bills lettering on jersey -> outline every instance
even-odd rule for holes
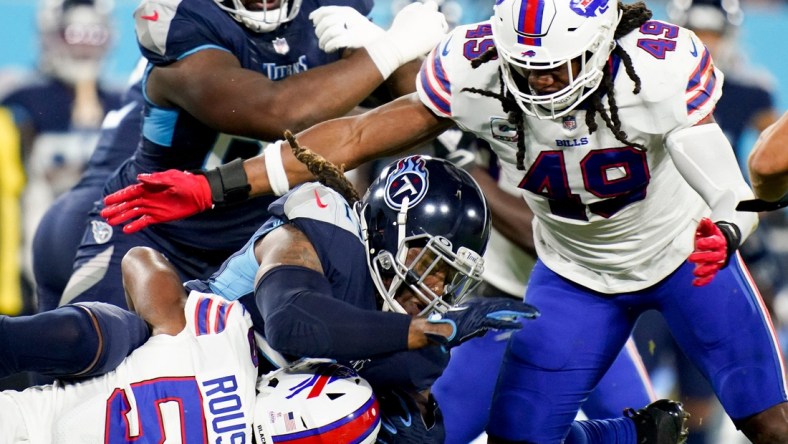
[[[589,140],[588,137],[580,137],[582,138],[566,139],[562,139],[564,140],[559,139],[555,140],[556,146],[561,147],[566,147],[581,146],[589,144]]]

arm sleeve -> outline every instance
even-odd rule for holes
[[[710,123],[682,129],[670,133],[666,139],[666,145],[673,161],[680,173],[689,184],[706,202],[712,211],[711,218],[714,222],[724,221],[735,224],[741,232],[742,242],[757,228],[758,218],[756,213],[735,211],[739,201],[753,198],[753,192],[746,183],[733,153],[733,149],[717,123]]]
[[[410,317],[406,315],[361,309],[333,297],[328,280],[320,273],[304,267],[287,265],[277,267],[269,271],[262,277],[255,290],[256,303],[265,321],[265,336],[270,345],[280,353],[301,356],[342,360],[364,359],[383,354],[406,350]]]

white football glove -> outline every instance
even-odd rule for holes
[[[319,46],[321,50],[330,53],[342,48],[356,48],[363,47],[385,35],[385,31],[353,8],[344,6],[325,6],[317,9],[309,15],[309,19],[313,22],[316,34],[319,40]]]
[[[364,46],[384,78],[386,78],[399,67],[412,60],[427,53],[437,45],[448,30],[448,24],[443,14],[439,12],[437,4],[433,0],[429,0],[423,3],[419,2],[409,4],[400,11],[395,17],[390,28],[379,38]]]

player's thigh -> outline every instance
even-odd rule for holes
[[[77,250],[74,260],[72,273],[58,305],[77,302],[96,301],[109,303],[123,308],[127,308],[124,292],[122,285],[121,262],[125,254],[132,248],[136,246],[147,246],[161,251],[161,245],[142,232],[131,234],[123,234],[121,226],[113,227],[96,215],[92,215],[84,232],[81,243]]]
[[[621,300],[593,292],[560,277],[539,262],[532,273],[527,292],[526,299],[540,310],[541,316],[535,320],[526,322],[523,329],[513,334],[506,353],[493,400],[489,430],[492,435],[509,439],[543,443],[560,442],[575,417],[581,403],[598,383],[605,371],[611,364],[628,338],[635,317]]]
[[[784,368],[769,315],[761,298],[740,258],[737,254],[729,265],[718,273],[712,282],[703,287],[692,287],[691,265],[684,265],[671,276],[665,290],[663,313],[672,333],[685,353],[709,380],[726,411],[732,418],[737,419],[752,415],[786,400],[785,393]]]
[[[95,187],[75,189],[60,196],[46,212],[37,228],[33,242],[33,271],[35,277],[39,311],[47,311],[56,307],[71,275],[73,268],[74,257],[84,235],[89,213],[96,199],[100,198],[101,190]]]

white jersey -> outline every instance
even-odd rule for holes
[[[251,334],[252,322],[241,303],[227,301],[215,295],[191,292],[185,308],[187,325],[177,336],[155,335],[126,358],[117,369],[105,375],[77,383],[63,383],[31,388],[22,392],[6,391],[0,393],[0,443],[24,442],[34,444],[144,443],[251,442],[251,426],[256,393],[257,357]]]
[[[643,88],[638,95],[633,94],[634,83],[626,74],[623,62],[611,56],[616,101],[623,128],[630,140],[647,146],[646,151],[624,145],[616,139],[597,115],[598,130],[591,135],[585,123],[585,110],[579,109],[561,119],[547,120],[525,117],[525,171],[516,170],[516,132],[498,100],[462,90],[471,87],[500,94],[499,60],[493,60],[473,70],[469,61],[493,45],[489,22],[458,27],[431,53],[422,67],[417,83],[418,93],[423,103],[437,115],[453,119],[459,127],[488,141],[502,162],[504,179],[511,184],[527,191],[523,196],[535,214],[534,231],[537,253],[547,266],[564,277],[597,291],[609,294],[640,290],[657,283],[677,268],[692,251],[694,231],[700,218],[709,213],[709,208],[677,171],[664,145],[665,136],[672,131],[694,125],[710,114],[721,94],[723,75],[713,65],[708,51],[693,33],[683,28],[653,20],[617,42],[631,57]]]

